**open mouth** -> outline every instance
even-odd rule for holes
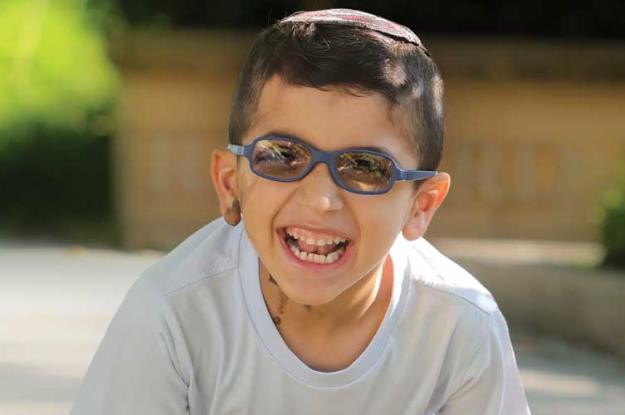
[[[320,236],[312,238],[296,228],[281,228],[279,234],[285,241],[287,245],[294,255],[303,261],[321,264],[331,264],[337,262],[343,255],[350,241],[349,239],[337,236],[333,237],[329,236]]]

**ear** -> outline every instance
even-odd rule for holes
[[[414,240],[424,235],[435,213],[443,202],[449,190],[451,180],[449,174],[442,172],[422,182],[414,195],[410,212],[402,231],[404,237],[408,240]]]
[[[235,155],[222,149],[216,149],[212,151],[211,162],[211,177],[219,202],[220,213],[225,216],[235,201],[239,199],[238,188],[237,161]]]

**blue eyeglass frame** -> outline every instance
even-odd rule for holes
[[[366,148],[358,147],[350,148],[334,151],[326,151],[320,150],[308,143],[296,137],[282,135],[268,134],[256,138],[248,145],[227,144],[227,149],[236,155],[245,157],[248,161],[251,169],[256,175],[273,181],[284,182],[291,182],[300,180],[307,176],[319,162],[325,163],[328,167],[335,184],[351,193],[370,195],[384,194],[390,191],[396,181],[416,181],[428,179],[438,174],[438,171],[428,170],[408,170],[400,168],[394,158],[386,153]],[[308,165],[302,173],[292,178],[284,179],[266,175],[255,170],[252,158],[255,145],[262,140],[274,140],[285,141],[299,144],[304,146],[308,150],[311,155],[311,159]],[[335,160],[342,154],[354,152],[371,154],[383,157],[391,161],[391,165],[392,171],[388,186],[382,190],[373,192],[360,190],[348,187],[342,180],[337,170]]]

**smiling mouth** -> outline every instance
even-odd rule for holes
[[[296,257],[303,261],[321,264],[331,264],[336,262],[342,257],[345,252],[346,248],[350,243],[349,239],[337,236],[335,237],[326,236],[313,238],[305,235],[296,228],[283,228],[280,233],[289,248]]]

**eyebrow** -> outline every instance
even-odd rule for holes
[[[390,150],[384,147],[370,146],[358,146],[356,147],[347,147],[341,150],[357,149],[374,151],[383,153],[392,157],[395,158]],[[291,137],[299,140],[308,144],[312,146],[312,144],[307,140],[298,136],[298,135],[282,130],[273,130],[263,135],[274,135],[284,137]]]

